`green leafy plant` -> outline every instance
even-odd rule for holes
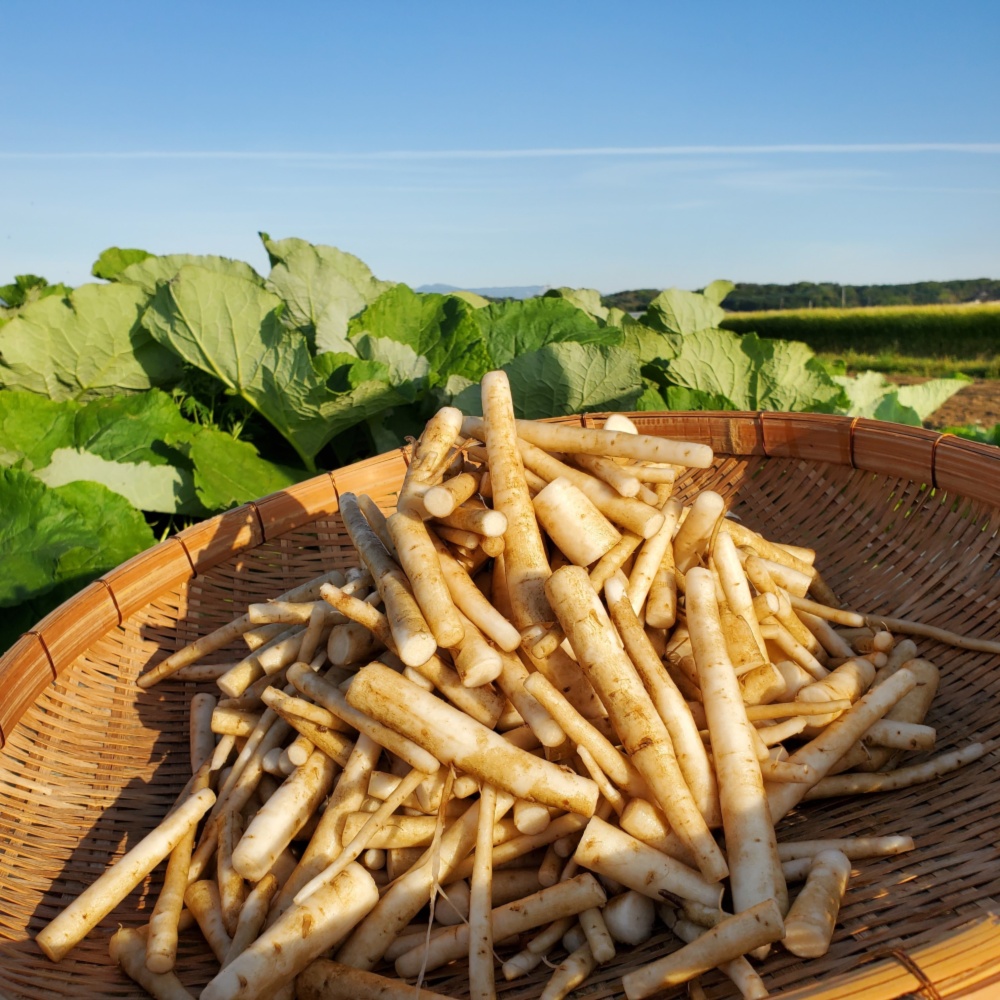
[[[604,305],[595,290],[560,288],[528,301],[489,302],[471,293],[423,294],[375,276],[361,260],[335,248],[261,235],[272,269],[265,277],[244,262],[203,255],[154,255],[139,249],[109,248],[93,264],[97,282],[72,289],[23,275],[0,294],[0,508],[10,512],[0,532],[8,569],[0,604],[9,610],[3,644],[82,585],[182,524],[285,487],[315,473],[397,445],[446,402],[479,412],[478,380],[490,369],[507,370],[519,416],[533,417],[615,409],[785,409],[857,413],[917,423],[963,383],[949,379],[901,389],[872,374],[853,379],[822,364],[806,345],[720,329],[729,282],[714,282],[699,293],[670,289],[655,296],[640,318]]]

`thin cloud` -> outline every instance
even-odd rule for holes
[[[186,160],[292,161],[323,163],[356,163],[384,161],[555,159],[559,158],[733,156],[805,154],[849,155],[856,154],[917,154],[921,153],[1000,154],[1000,143],[919,142],[915,143],[725,145],[580,147],[556,148],[351,151],[347,152],[203,150],[89,151],[0,151],[0,160]]]

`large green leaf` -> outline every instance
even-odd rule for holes
[[[276,464],[262,459],[251,444],[237,440],[224,432],[212,429],[206,429],[193,440],[188,454],[195,467],[194,477],[197,494],[204,507],[210,510],[223,510],[283,489],[305,478],[307,474],[302,470]]]
[[[68,295],[71,291],[70,287],[62,283],[51,284],[43,277],[31,274],[16,275],[13,283],[0,286],[0,301],[8,308],[4,311],[11,316],[24,306],[45,297],[56,295],[61,296]]]
[[[511,360],[503,367],[509,377],[516,416],[531,419],[590,411],[632,409],[644,390],[637,360],[629,351],[621,347],[567,342],[550,344]],[[481,414],[481,397],[479,385],[472,385],[457,395],[454,404],[465,412]]]
[[[112,275],[113,280],[119,283],[135,286],[143,290],[147,297],[152,296],[159,285],[172,279],[183,267],[194,266],[206,271],[242,279],[259,285],[263,285],[263,280],[251,266],[245,262],[215,255],[172,254],[160,256],[149,256],[129,265]]]
[[[477,380],[491,368],[491,359],[484,345],[478,320],[488,309],[478,311],[459,297],[416,293],[400,283],[382,295],[350,323],[349,336],[361,358],[383,361],[394,369],[393,384],[400,384],[408,369],[431,386],[444,383],[451,374]],[[411,350],[402,353],[379,341],[398,342]]]
[[[566,287],[560,287],[547,290],[543,297],[551,297],[562,298],[570,302],[589,315],[596,319],[607,322],[610,310],[602,304],[600,292],[594,289],[581,288],[577,289]]]
[[[649,379],[645,379],[643,392],[635,406],[635,410],[646,411],[703,411],[734,410],[735,406],[727,398],[697,390],[679,386],[670,386],[664,387]]]
[[[680,345],[680,339],[677,335],[659,331],[638,322],[630,322],[623,327],[623,338],[622,345],[635,355],[641,364],[645,365],[657,360],[668,360],[676,355]]]
[[[722,279],[718,279],[708,284],[703,290],[701,294],[712,303],[721,306],[723,302],[730,292],[734,290],[735,286],[733,282]]]
[[[833,412],[842,400],[841,389],[829,376],[806,345],[796,342],[758,339],[755,334],[737,335],[724,330],[700,330],[696,336],[685,336],[679,342],[677,355],[666,363],[665,370],[670,381],[677,385],[728,399],[736,409],[755,410],[787,410]]]
[[[143,261],[154,256],[145,250],[111,247],[101,253],[92,266],[91,273],[94,277],[106,280],[114,280],[130,265]]]
[[[82,481],[101,484],[126,499],[137,509],[155,512],[203,515],[209,509],[201,504],[196,497],[194,476],[190,469],[168,464],[155,464],[145,461],[114,461],[83,449],[61,448],[53,452],[49,465],[35,472],[36,477],[50,487],[60,487]]]
[[[35,392],[55,400],[91,398],[146,390],[152,386],[173,384],[183,371],[174,353],[157,344],[139,322],[147,297],[141,289],[129,286],[88,284],[78,287],[67,297],[52,296],[27,305],[0,330],[0,385]]]
[[[77,413],[84,405],[73,401],[57,402],[34,393],[6,390],[0,392],[0,467],[17,465],[28,471],[47,466],[55,449],[74,446],[75,438],[75,424]]]
[[[187,264],[168,283],[160,285],[143,320],[156,340],[174,351],[187,362],[219,379],[226,387],[243,398],[290,442],[306,465],[312,469],[314,456],[334,432],[327,425],[327,415],[344,417],[343,402],[333,398],[315,370],[304,334],[286,330],[279,318],[282,300],[255,282],[229,273],[217,273]]]
[[[121,497],[97,483],[75,483],[55,489],[48,487],[28,473],[17,470],[0,470],[0,507],[6,516],[0,521],[0,557],[5,569],[0,578],[0,607],[9,607],[51,591],[58,584],[67,582],[78,588],[100,573],[112,568],[153,543],[152,533],[142,516]]]
[[[84,404],[68,401],[57,403],[29,393],[0,391],[0,465],[17,465],[52,487],[83,480],[101,483],[144,511],[198,515],[224,509],[285,487],[309,475],[304,468],[296,469],[262,459],[251,443],[238,441],[223,431],[186,420],[174,399],[156,389],[140,395],[100,399]]]
[[[0,470],[0,508],[5,514],[0,520],[0,558],[5,568],[0,580],[0,607],[8,608],[0,619],[0,649],[4,649],[42,617],[96,577],[155,543],[152,533],[141,514],[124,499],[96,483],[76,483],[56,489],[49,488],[25,471]]]
[[[430,383],[432,368],[428,359],[418,353],[409,345],[390,338],[374,337],[366,333],[355,340],[361,360],[351,368],[352,377],[357,370],[366,371],[374,377],[383,379],[396,389],[407,402],[415,402],[424,392]]]
[[[144,462],[154,465],[176,464],[179,455],[165,443],[189,440],[202,431],[201,427],[185,418],[173,398],[158,389],[139,395],[95,400],[82,407],[76,416],[74,432],[74,446],[113,461],[131,463]],[[158,510],[162,508],[146,507],[143,509]]]
[[[854,377],[844,376],[835,376],[834,380],[844,388],[848,401],[845,411],[847,415],[868,417],[918,426],[948,399],[968,383],[968,379],[961,377],[930,380],[919,385],[901,386],[894,385],[879,372],[867,371]]]
[[[306,334],[317,353],[351,351],[346,340],[349,321],[394,284],[375,278],[371,271],[360,259],[331,246],[316,245],[294,238],[275,241],[262,232],[261,237],[273,265],[266,285],[287,303],[287,321]]]
[[[968,376],[959,375],[954,377],[934,379],[918,384],[899,386],[897,390],[899,399],[902,404],[911,408],[916,412],[921,421],[925,420],[949,399],[972,381]]]
[[[566,342],[612,346],[622,344],[622,331],[601,325],[565,298],[544,298],[513,300],[495,304],[476,311],[475,315],[480,325],[485,346],[493,368],[503,367],[514,358],[539,349],[547,344]]]
[[[704,295],[675,288],[670,288],[660,293],[650,304],[642,321],[657,330],[682,334],[690,334],[703,330],[718,327],[726,313],[713,301]]]

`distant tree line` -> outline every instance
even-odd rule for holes
[[[982,278],[939,282],[934,281],[889,285],[843,285],[836,283],[799,282],[791,285],[738,283],[721,305],[729,312],[742,312],[789,309],[911,305],[953,304],[1000,300],[1000,280]],[[613,293],[602,298],[603,305],[631,312],[643,312],[659,293],[658,289],[639,289]]]

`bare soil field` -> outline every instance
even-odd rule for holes
[[[1000,422],[1000,380],[992,379],[977,379],[968,384],[952,397],[925,421],[925,426],[934,429],[941,429],[948,426],[965,425],[981,425],[989,429]],[[922,382],[927,380],[919,377],[899,376],[890,379],[898,384],[910,384]]]

